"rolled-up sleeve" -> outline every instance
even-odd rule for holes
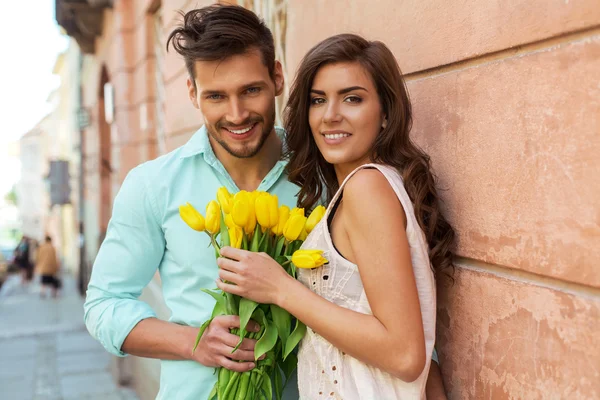
[[[114,201],[113,211],[104,241],[95,260],[84,306],[84,319],[88,330],[110,353],[120,356],[126,356],[121,350],[122,344],[130,332],[141,320],[157,316],[151,307],[138,299],[143,289],[152,279],[160,264],[164,253],[165,243],[156,202],[145,175],[143,165],[130,171]]]

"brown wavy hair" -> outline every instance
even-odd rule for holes
[[[325,197],[328,204],[339,187],[333,165],[327,162],[319,151],[311,132],[308,117],[310,102],[310,92],[316,72],[324,65],[342,62],[357,62],[368,72],[376,87],[383,112],[387,119],[387,125],[376,138],[371,151],[372,162],[388,165],[397,169],[401,175],[406,189],[414,205],[414,211],[418,222],[426,237],[430,250],[430,259],[434,273],[450,268],[454,271],[452,247],[455,235],[453,229],[440,211],[439,201],[429,156],[412,141],[409,135],[412,124],[412,112],[408,92],[399,67],[393,54],[381,41],[368,41],[355,34],[341,34],[326,39],[311,49],[302,60],[291,88],[290,96],[284,112],[284,125],[287,131],[287,151],[289,180],[301,188],[298,197],[298,206],[310,210]]]

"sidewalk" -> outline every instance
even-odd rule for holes
[[[109,370],[111,356],[94,340],[88,334],[83,323],[83,301],[77,292],[74,280],[68,277],[64,279],[64,287],[61,295],[58,299],[40,298],[38,285],[34,283],[23,289],[12,281],[7,281],[2,289],[0,300],[0,398],[10,400],[137,400],[138,398],[131,389],[118,387],[114,382]]]

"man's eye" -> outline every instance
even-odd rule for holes
[[[218,94],[210,94],[212,95],[208,95],[206,98],[210,100],[219,100],[223,98],[223,96]]]
[[[314,105],[323,104],[325,101],[325,99],[321,98],[312,98],[310,102],[312,104],[310,105]]]
[[[251,87],[246,90],[246,93],[251,94],[256,94],[260,92],[261,88],[257,87]]]

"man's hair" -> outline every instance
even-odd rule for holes
[[[189,74],[193,81],[195,77],[194,67],[195,61],[212,61],[223,60],[231,56],[244,54],[254,49],[258,49],[261,53],[263,63],[268,68],[270,76],[274,78],[275,57],[274,40],[271,32],[265,24],[255,13],[241,6],[217,4],[193,10],[183,14],[183,24],[172,31],[167,40],[167,52],[170,44],[184,59]]]

